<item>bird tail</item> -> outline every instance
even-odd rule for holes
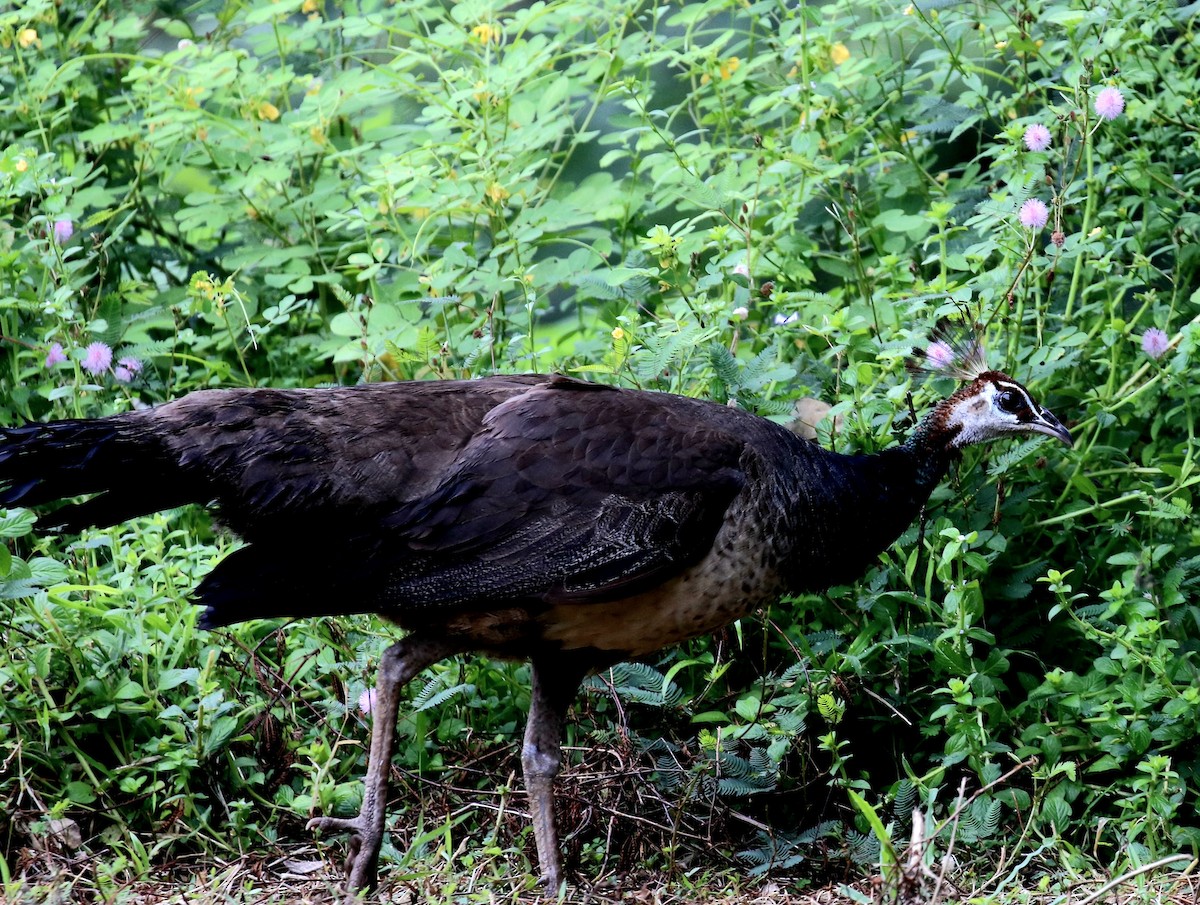
[[[108,526],[142,514],[182,505],[195,499],[196,488],[171,463],[162,442],[140,426],[137,412],[98,419],[32,423],[17,427],[0,427],[0,506],[36,506],[75,496],[97,494],[84,501],[68,504],[42,516],[38,528],[75,532],[89,526]]]

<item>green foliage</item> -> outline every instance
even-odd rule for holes
[[[1200,634],[1194,363],[1200,336],[1200,177],[1194,107],[1200,76],[1195,9],[1157,0],[1094,8],[1075,0],[1039,5],[706,2],[689,4],[412,2],[213,4],[192,10],[32,0],[0,13],[0,378],[6,422],[123,410],[218,384],[294,386],[555,369],[634,386],[702,395],[783,419],[799,396],[824,397],[845,421],[821,436],[842,450],[878,450],[909,426],[907,395],[920,407],[949,387],[908,383],[901,360],[939,318],[961,313],[985,326],[993,363],[1026,381],[1078,438],[1071,453],[1033,441],[974,451],[894,549],[858,584],[773,607],[764,626],[754,622],[596,681],[576,743],[602,736],[615,713],[680,809],[732,799],[774,828],[743,851],[755,868],[794,867],[835,838],[850,861],[873,861],[914,806],[945,819],[962,781],[982,793],[956,820],[957,844],[985,849],[1002,835],[1048,836],[1117,866],[1200,846],[1197,660]],[[0,835],[9,858],[51,819],[77,820],[90,848],[116,850],[105,889],[182,850],[236,851],[302,832],[303,817],[355,808],[366,727],[357,706],[385,637],[368,618],[198,632],[185,594],[232,543],[191,510],[68,539],[35,536],[29,512],[0,513]],[[439,666],[403,707],[398,764],[433,777],[453,768],[457,755],[518,738],[528,694],[524,667],[473,660]],[[1120,88],[1125,111],[1107,121],[1094,108],[1101,87]],[[1047,205],[1045,229],[1022,226],[1018,210],[1030,198]],[[1030,151],[1022,136],[1035,123],[1050,130],[1049,148]],[[425,837],[448,850],[449,821]],[[109,364],[87,351],[96,342],[114,351]]]

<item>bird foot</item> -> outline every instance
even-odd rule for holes
[[[360,814],[353,818],[320,817],[312,818],[306,825],[309,831],[319,830],[351,833],[344,866],[346,877],[346,905],[360,901],[358,897],[360,893],[374,888],[377,884],[377,872],[381,835],[370,827]]]
[[[557,872],[553,873],[543,872],[539,879],[539,884],[546,898],[552,900],[558,899],[561,886],[561,879]]]
[[[317,830],[326,831],[331,830],[341,832],[353,832],[361,835],[365,830],[365,825],[361,814],[351,818],[341,818],[325,816],[311,818],[306,825],[306,829],[311,832]]]

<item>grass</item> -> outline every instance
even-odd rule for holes
[[[1200,882],[1194,861],[1183,868],[1158,863],[1114,877],[1101,874],[1044,883],[990,878],[992,882],[971,881],[950,871],[934,891],[888,884],[878,877],[847,883],[831,882],[817,888],[788,877],[755,880],[734,869],[697,869],[669,877],[653,871],[609,872],[580,885],[569,887],[559,901],[584,905],[687,905],[705,903],[772,905],[878,905],[970,903],[976,905],[1194,905],[1200,895]],[[158,903],[318,903],[336,900],[340,875],[312,844],[299,844],[229,861],[178,862],[155,870],[150,876],[100,890],[94,881],[97,858],[42,851],[32,857],[48,876],[3,884],[4,902],[13,905],[29,903],[105,902],[114,905],[150,905]],[[386,871],[378,901],[387,905],[430,902],[483,903],[547,901],[533,883],[533,875],[509,873],[517,852],[493,847],[474,854],[470,868],[447,869],[440,857],[424,858],[403,871]]]
[[[815,854],[793,871],[756,877],[733,857],[739,828],[755,819],[722,805],[704,819],[672,822],[671,803],[649,779],[651,769],[625,746],[591,748],[561,776],[560,817],[571,885],[556,901],[584,905],[716,903],[774,905],[885,905],[971,903],[981,905],[1192,905],[1200,899],[1200,862],[1175,855],[1115,874],[1088,858],[1085,868],[1067,845],[1024,835],[983,855],[949,846],[949,854],[932,862],[921,819],[896,852],[890,868],[848,875],[844,854],[821,864]],[[30,826],[24,845],[16,848],[12,874],[3,876],[3,904],[99,902],[121,905],[160,903],[314,903],[337,901],[345,837],[309,840],[281,828],[281,841],[242,842],[247,851],[222,858],[208,850],[153,863],[142,854],[103,847],[102,836],[83,844],[71,820]],[[549,901],[539,890],[524,795],[517,791],[516,753],[501,747],[446,772],[449,779],[432,780],[404,770],[395,775],[390,840],[385,842],[379,903],[515,903]],[[480,791],[474,784],[482,776],[501,779],[494,791]]]

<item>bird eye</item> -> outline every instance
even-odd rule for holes
[[[1008,390],[1004,390],[997,394],[995,401],[1000,410],[1010,414],[1017,414],[1021,407],[1022,401],[1017,393]]]

